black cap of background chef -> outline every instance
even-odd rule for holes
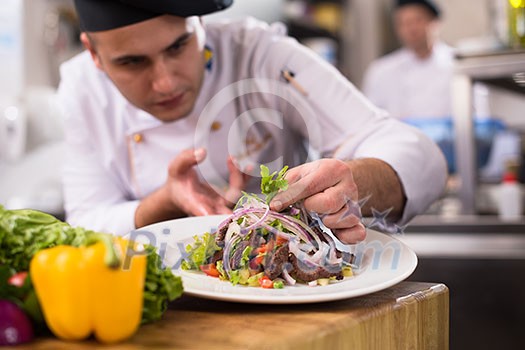
[[[230,6],[234,0],[75,0],[74,2],[82,30],[90,32],[109,30],[129,25],[153,18],[157,16],[168,14],[182,17],[199,16],[222,10]]]
[[[425,7],[435,18],[439,18],[441,14],[441,12],[438,6],[431,0],[397,0],[396,5],[396,9],[406,5],[420,5]]]

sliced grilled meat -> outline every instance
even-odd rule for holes
[[[216,232],[215,239],[216,242],[219,247],[224,247],[224,242],[225,236],[227,232],[229,225],[232,221],[230,220],[227,224],[218,231]]]
[[[277,248],[274,253],[267,256],[264,270],[265,274],[268,278],[272,280],[276,278],[281,274],[283,270],[284,264],[288,262],[289,248],[287,243]]]
[[[337,277],[342,275],[341,269],[332,272],[324,268],[319,266],[315,267],[310,266],[298,260],[296,256],[292,254],[289,255],[289,260],[292,265],[293,269],[290,273],[294,278],[307,282],[313,281],[322,278],[328,278],[333,276]]]

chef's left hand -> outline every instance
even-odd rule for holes
[[[231,155],[227,160],[227,165],[229,172],[229,185],[227,189],[223,192],[223,197],[226,201],[226,205],[233,209],[239,199],[242,195],[242,193],[246,188],[247,183],[250,181],[251,177],[249,174],[253,168],[252,166],[247,166],[242,172],[239,168],[239,166]]]
[[[335,159],[322,159],[293,168],[288,171],[286,177],[288,181],[288,189],[276,195],[271,203],[271,209],[278,211],[303,199],[306,210],[317,212],[322,218],[324,224],[333,230],[340,240],[345,243],[353,243],[363,240],[367,234],[365,228],[361,221],[361,213],[358,203],[358,190],[350,167],[343,161]]]

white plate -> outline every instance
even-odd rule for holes
[[[341,281],[335,281],[326,286],[318,286],[312,287],[305,285],[286,286],[282,289],[267,289],[237,285],[233,286],[230,282],[207,276],[200,272],[186,271],[180,269],[181,258],[185,254],[184,247],[193,241],[193,236],[214,231],[227,216],[217,215],[218,216],[194,217],[186,218],[163,222],[148,226],[130,233],[135,240],[156,246],[166,265],[171,267],[174,273],[182,277],[185,293],[201,297],[236,302],[282,304],[324,302],[361,296],[387,288],[400,282],[409,276],[417,266],[417,258],[414,252],[402,242],[390,236],[369,229],[366,240],[358,244],[356,250],[357,262],[360,266],[354,277],[346,278]]]

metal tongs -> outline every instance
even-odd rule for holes
[[[340,241],[332,232],[328,227],[326,227],[317,213],[313,211],[309,213],[312,218],[317,224],[322,231],[333,239],[335,246],[339,251],[354,254],[355,252],[356,244],[345,244]]]

